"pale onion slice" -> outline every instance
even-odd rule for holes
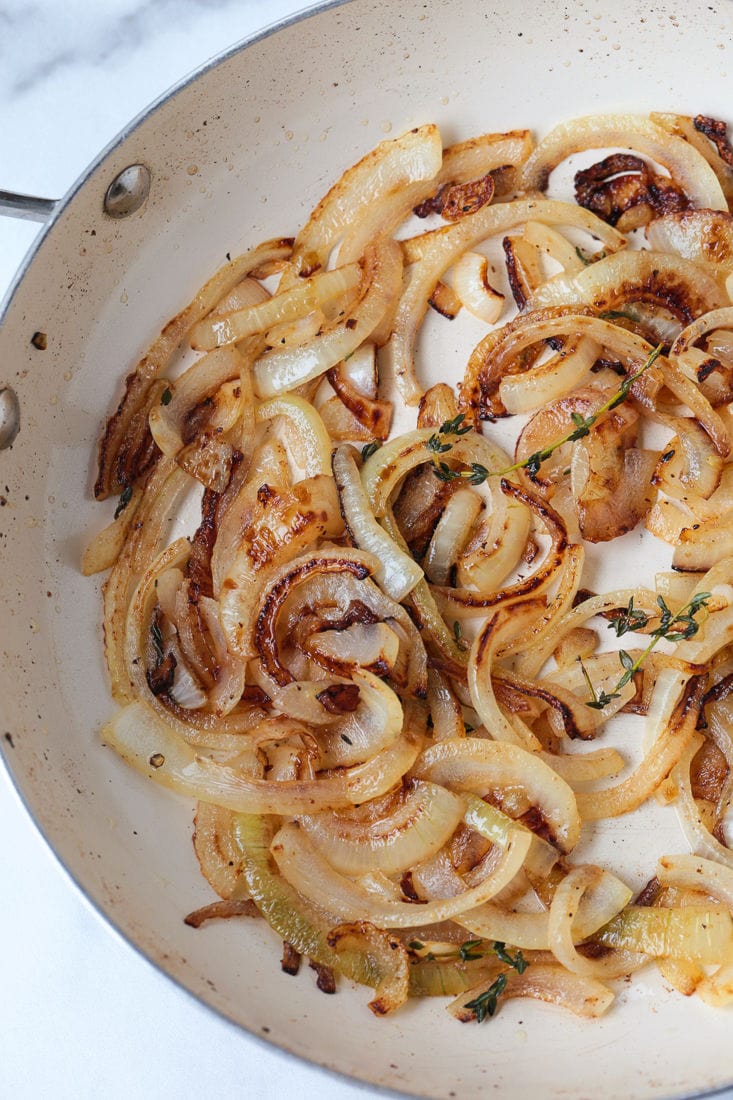
[[[594,821],[627,813],[641,805],[661,784],[680,760],[686,748],[694,737],[704,692],[704,680],[696,676],[685,686],[682,697],[668,721],[659,731],[656,738],[639,765],[629,777],[613,787],[591,792],[578,792],[577,803],[580,814],[584,821]],[[676,673],[684,679],[685,675]]]
[[[559,859],[559,852],[550,843],[534,833],[521,823],[514,820],[491,804],[469,793],[464,792],[466,808],[463,818],[464,823],[473,830],[500,847],[505,847],[513,830],[527,831],[532,839],[525,861],[525,870],[540,878],[546,878]]]
[[[295,460],[303,470],[306,477],[329,474],[331,466],[331,442],[327,431],[317,411],[311,403],[294,394],[283,394],[263,402],[256,408],[256,420],[262,422],[281,415],[286,418],[289,449]]]
[[[726,306],[719,309],[710,311],[695,320],[681,332],[670,349],[670,358],[675,359],[686,352],[694,348],[702,338],[718,329],[725,329],[733,327],[733,306]]]
[[[696,854],[733,870],[733,851],[722,844],[706,827],[693,794],[690,779],[690,765],[702,742],[701,736],[697,735],[686,743],[685,750],[681,756],[673,777],[679,794],[675,806],[684,836]]]
[[[575,273],[581,271],[586,265],[578,249],[572,245],[568,239],[555,229],[538,221],[528,221],[525,227],[524,236],[528,242],[547,254],[550,258],[554,260],[568,273]]]
[[[427,680],[427,701],[433,725],[433,736],[436,741],[466,736],[466,730],[461,707],[450,685],[450,681],[446,675],[436,668],[429,668]]]
[[[255,778],[199,754],[176,734],[167,721],[162,720],[146,705],[138,702],[127,705],[103,728],[102,739],[136,770],[160,784],[199,801],[213,803],[240,813],[295,814],[347,807],[384,794],[398,782],[417,756],[421,741],[414,725],[407,716],[401,738],[365,763],[311,780],[288,780],[279,782]]]
[[[345,172],[314,209],[305,225],[296,238],[293,254],[293,265],[300,274],[324,265],[331,251],[351,227],[369,217],[369,211],[412,185],[432,181],[440,169],[442,161],[442,144],[438,128],[433,124],[428,124],[381,143]],[[417,192],[421,197],[430,193],[430,188],[420,187]],[[406,215],[413,203],[413,189],[409,191],[410,206],[404,211]],[[371,240],[378,234],[371,231],[367,240]],[[403,217],[401,202],[398,208]],[[391,232],[392,225],[383,231]],[[357,252],[355,258],[361,255],[362,249]]]
[[[490,614],[484,626],[474,640],[468,660],[468,686],[472,705],[489,733],[496,740],[520,746],[534,752],[541,750],[541,743],[519,716],[508,716],[501,707],[497,698],[492,674],[497,652],[510,639],[521,633],[527,622],[533,622],[541,613],[545,606],[543,600],[528,600],[520,604],[506,608],[501,606]]]
[[[511,836],[494,869],[478,886],[468,888],[460,895],[416,905],[409,902],[392,901],[380,895],[371,893],[351,879],[337,873],[317,851],[303,829],[292,823],[283,825],[273,839],[271,852],[283,877],[303,896],[313,904],[326,897],[329,910],[346,920],[368,919],[378,927],[394,928],[417,927],[452,918],[485,902],[500,892],[520,870],[530,843],[529,837],[517,831]]]
[[[394,380],[407,405],[416,405],[423,394],[415,372],[414,356],[417,331],[425,315],[430,297],[437,283],[462,254],[487,238],[524,224],[529,218],[556,224],[575,225],[592,233],[614,250],[624,246],[626,240],[599,219],[577,206],[548,200],[530,199],[485,206],[454,224],[419,237],[421,258],[408,269],[406,281],[395,316],[392,337],[386,350]]]
[[[273,870],[269,850],[272,832],[265,819],[255,815],[239,814],[234,817],[233,834],[243,859],[243,873],[252,897],[262,914],[276,933],[302,954],[322,965],[332,967],[354,981],[387,990],[391,996],[400,985],[400,974],[404,966],[404,956],[399,948],[393,947],[389,935],[382,941],[371,934],[367,937],[336,939],[333,945],[329,942],[330,932],[336,932],[335,921],[321,906],[312,906],[296,893],[288,883]],[[412,975],[408,976],[412,988]]]
[[[601,346],[586,335],[568,340],[564,348],[548,360],[532,367],[524,373],[505,377],[499,385],[499,395],[508,413],[513,414],[529,412],[543,406],[549,401],[559,399],[587,379],[591,368],[601,353]]]
[[[521,186],[526,190],[544,190],[553,169],[573,153],[588,149],[601,149],[617,147],[636,150],[666,168],[675,183],[681,186],[693,204],[704,208],[727,210],[727,204],[716,175],[700,154],[685,141],[666,132],[646,117],[628,114],[608,114],[582,117],[560,124],[544,137],[525,163],[521,176]]]
[[[320,763],[322,768],[335,768],[348,767],[373,758],[399,739],[403,723],[403,710],[398,696],[383,680],[366,669],[353,669],[352,680],[359,690],[359,702],[356,709],[341,716],[338,722],[320,729],[318,737],[320,752]]]
[[[407,950],[399,937],[376,927],[367,921],[360,920],[338,925],[329,931],[327,938],[328,945],[340,956],[344,953],[361,952],[370,962],[380,976],[376,986],[374,999],[368,1003],[369,1009],[377,1016],[383,1016],[395,1010],[405,1003],[409,995],[410,979],[410,960]]]
[[[320,271],[309,278],[303,279],[290,288],[274,295],[259,303],[224,314],[209,317],[194,326],[190,334],[191,347],[200,350],[207,350],[232,344],[251,336],[271,330],[274,326],[299,320],[334,299],[342,299],[359,286],[361,271],[357,262],[327,271]]]
[[[451,269],[452,285],[462,304],[472,315],[488,324],[495,324],[501,315],[506,297],[491,285],[488,276],[488,260],[484,255],[467,250],[456,262]]]
[[[471,530],[482,508],[482,501],[476,492],[467,487],[456,491],[447,502],[444,510],[435,528],[423,560],[423,567],[428,578],[432,583],[444,585],[448,583],[451,569],[470,537]]]
[[[498,169],[500,174],[513,177],[506,182],[510,188],[516,169],[527,157],[533,145],[529,131],[515,131],[504,134],[486,134],[462,142],[445,149],[440,169],[434,177],[395,191],[372,203],[359,219],[353,220],[340,248],[339,257],[342,263],[357,258],[372,238],[383,233],[391,233],[409,216],[413,209],[448,185],[460,185],[483,180],[488,174]],[[503,183],[496,186],[503,196],[506,192]]]
[[[528,679],[536,677],[546,660],[544,654],[548,646],[552,652],[552,643],[556,640],[558,625],[572,606],[580,585],[585,555],[584,547],[572,543],[563,553],[562,563],[556,572],[558,585],[553,599],[543,613],[539,616],[518,636],[499,650],[497,656],[501,658],[515,654],[515,667],[518,674]]]
[[[145,405],[152,383],[166,368],[176,350],[192,326],[210,312],[218,302],[249,274],[268,262],[277,262],[288,258],[292,250],[292,239],[279,239],[265,242],[225,265],[200,289],[191,303],[170,321],[127,379],[125,396],[114,414],[108,420],[100,453],[99,473],[95,487],[95,498],[103,499],[116,489],[125,487],[118,483],[117,458],[124,439],[134,427],[135,417]]]
[[[423,577],[423,571],[416,561],[402,550],[378,522],[373,513],[351,450],[341,446],[333,454],[333,471],[345,521],[353,541],[360,548],[374,555],[379,563],[373,574],[375,581],[388,595],[398,602],[402,601]]]
[[[139,487],[133,487],[129,501],[109,525],[101,530],[84,549],[81,562],[82,575],[89,576],[112,567],[122,551],[132,527],[135,516],[143,497],[143,490]]]
[[[450,838],[463,818],[465,806],[462,798],[435,784],[417,780],[395,793],[386,807],[379,807],[379,816],[371,816],[369,803],[355,811],[305,816],[297,819],[318,850],[336,870],[345,875],[357,876],[376,869],[388,875],[399,873],[437,853]]]
[[[583,1018],[598,1018],[608,1009],[614,998],[614,993],[606,986],[597,980],[569,973],[560,966],[543,963],[534,963],[522,975],[512,971],[506,972],[507,984],[501,996],[503,1000],[519,997],[528,997],[561,1007]],[[487,992],[495,976],[461,994],[447,1007],[447,1012],[464,1024],[477,1019],[474,1010],[466,1006]]]
[[[599,311],[617,310],[627,303],[638,301],[651,302],[670,310],[683,324],[689,324],[700,315],[728,304],[727,297],[713,276],[693,262],[661,252],[642,251],[638,252],[627,251],[599,260],[573,275],[561,274],[554,276],[537,289],[527,303],[527,310],[568,305],[588,305]]]
[[[606,946],[641,952],[652,957],[675,958],[707,964],[720,963],[733,955],[733,921],[728,910],[697,905],[680,908],[669,908],[661,906],[629,906],[596,934],[595,939]]]
[[[659,366],[665,385],[681,403],[687,406],[695,418],[709,435],[719,454],[726,459],[731,451],[731,439],[726,422],[717,411],[713,409],[710,403],[694,382],[685,376],[676,363],[660,357]]]
[[[288,390],[318,377],[353,353],[374,332],[391,303],[398,297],[402,274],[402,254],[399,245],[390,238],[373,242],[365,252],[362,267],[362,274],[357,299],[347,311],[347,316],[336,321],[306,344],[267,353],[256,362],[254,369],[254,385],[260,397],[265,398]]]
[[[460,919],[460,924],[475,935],[488,940],[498,940],[526,950],[549,950],[549,912],[529,912],[500,905],[496,902],[490,902]],[[619,912],[630,900],[631,892],[619,878],[604,870],[600,875],[581,895],[573,924],[573,940],[580,942],[592,936]]]
[[[656,873],[660,883],[665,886],[699,891],[718,900],[733,911],[733,865],[725,865],[715,858],[708,858],[695,854],[661,856],[658,863]]]
[[[733,526],[731,522],[731,515],[729,511],[715,517],[697,521],[694,517],[685,517],[685,525],[678,531],[672,562],[674,569],[702,572],[709,570],[716,563],[733,555]]]
[[[586,977],[598,977],[604,975],[608,959],[588,959],[577,952],[575,945],[577,933],[574,933],[574,921],[583,895],[593,885],[597,886],[604,877],[611,881],[615,877],[594,865],[585,865],[572,868],[557,886],[549,909],[548,934],[550,949],[561,964],[570,972]],[[624,899],[617,912],[627,904],[633,892],[616,878],[618,900]]]
[[[224,900],[247,898],[248,893],[243,873],[242,853],[233,837],[233,816],[230,810],[200,801],[197,806],[194,821],[193,846],[203,875],[218,895]]]
[[[392,628],[383,622],[371,623],[356,622],[343,629],[315,631],[304,644],[304,648],[310,657],[328,671],[349,676],[357,666],[383,676],[391,672],[399,657],[400,639]]]
[[[724,463],[708,434],[691,418],[668,418],[677,424],[678,433],[665,444],[665,449],[654,472],[654,484],[672,498],[691,502],[693,509],[695,495],[708,501],[720,485]]]
[[[160,404],[151,410],[149,416],[150,430],[157,445],[168,457],[175,457],[184,445],[183,435],[185,418],[198,404],[215,392],[225,383],[234,378],[238,379],[243,369],[245,361],[237,348],[227,348],[212,352],[196,361],[172,386],[172,397],[167,405]],[[256,355],[261,348],[251,346],[246,353]]]
[[[525,792],[531,804],[538,808],[556,846],[563,852],[570,852],[580,837],[580,821],[574,792],[542,759],[516,745],[474,738],[441,741],[423,751],[413,771],[415,777],[429,780],[459,791],[468,791],[480,796],[507,788],[513,788]]]
[[[652,220],[646,229],[646,236],[651,248],[656,251],[675,253],[683,258],[724,273],[733,271],[733,217],[727,212],[703,209],[665,214]]]

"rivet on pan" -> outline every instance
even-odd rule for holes
[[[124,218],[137,211],[142,207],[149,195],[151,183],[151,174],[148,168],[142,164],[135,164],[127,167],[120,172],[108,187],[104,201],[104,210],[112,218]]]
[[[20,408],[17,396],[10,387],[0,387],[0,450],[10,447],[17,436],[20,426]]]

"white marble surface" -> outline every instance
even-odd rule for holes
[[[302,1100],[331,1100],[382,1095],[297,1062],[223,1022],[178,989],[111,932],[70,883],[38,835],[0,769],[0,978],[0,1096],[19,1100],[178,1098],[224,1095],[270,1100],[295,1094]],[[131,117],[185,74],[236,41],[304,6],[297,0],[64,0],[0,0],[0,188],[56,197],[63,194],[86,165]],[[39,227],[0,218],[0,298]]]

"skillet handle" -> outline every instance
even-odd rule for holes
[[[46,222],[50,217],[58,204],[56,200],[24,195],[0,190],[0,215],[29,221]]]

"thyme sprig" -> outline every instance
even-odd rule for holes
[[[554,452],[567,443],[573,443],[589,435],[591,429],[603,415],[616,408],[628,399],[632,386],[653,364],[662,352],[663,345],[659,344],[650,354],[641,368],[625,378],[616,391],[597,409],[586,417],[577,412],[572,413],[573,428],[560,438],[524,459],[499,470],[489,470],[479,463],[471,463],[466,470],[454,470],[444,461],[437,461],[432,455],[444,454],[454,446],[445,440],[445,435],[461,435],[470,430],[470,426],[462,426],[463,414],[443,423],[438,433],[431,436],[427,442],[427,448],[431,453],[434,474],[439,480],[447,482],[461,478],[473,485],[480,485],[490,477],[502,477],[525,468],[533,481],[537,476],[542,465]]]
[[[499,997],[504,993],[507,983],[507,973],[505,972],[498,976],[484,992],[465,1004],[465,1008],[472,1010],[478,1023],[482,1023],[487,1017],[492,1018],[497,1010]],[[521,950],[517,950],[513,957],[507,949],[505,943],[495,940],[491,947],[499,960],[522,975],[529,964],[522,954]],[[476,947],[480,945],[482,941],[469,941],[461,946],[462,957],[464,957],[464,949],[468,949],[465,954],[465,958],[478,958],[482,956],[474,953]]]
[[[591,697],[586,703],[589,708],[601,710],[612,701],[620,697],[621,690],[631,681],[646,659],[662,639],[675,643],[692,638],[701,628],[696,616],[705,608],[712,597],[712,593],[702,592],[695,595],[674,615],[661,595],[656,598],[661,613],[659,625],[650,633],[650,641],[635,659],[624,649],[619,650],[619,659],[624,672],[611,692],[596,691],[581,658],[579,660]],[[644,630],[650,619],[642,612],[633,608],[633,597],[624,613],[609,625],[621,636],[628,631]]]

